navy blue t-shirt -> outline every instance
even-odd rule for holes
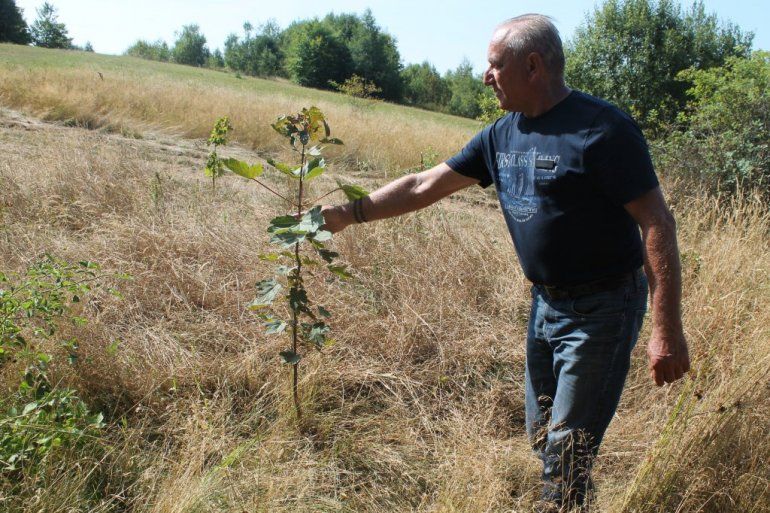
[[[484,128],[457,154],[447,161],[450,168],[459,173],[479,180],[483,188],[495,183],[503,213],[526,277],[534,283],[561,286],[583,283],[631,271],[642,265],[642,245],[638,225],[622,206],[658,186],[647,145],[639,128],[630,117],[609,103],[578,91],[572,91],[569,96],[541,116],[529,118],[520,113],[510,113]]]

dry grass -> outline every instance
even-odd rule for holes
[[[0,167],[0,255],[3,270],[19,270],[46,251],[71,260],[87,258],[135,277],[119,285],[125,299],[96,295],[83,308],[92,321],[79,332],[81,357],[75,368],[56,367],[57,375],[78,388],[90,404],[106,413],[109,424],[102,440],[83,451],[59,454],[39,475],[26,476],[19,484],[0,481],[0,509],[8,511],[63,511],[204,512],[212,511],[473,512],[528,511],[538,491],[539,463],[529,452],[523,431],[523,342],[530,298],[502,221],[488,194],[474,189],[420,213],[347,230],[334,243],[355,271],[355,279],[342,284],[319,281],[310,289],[334,314],[335,346],[303,360],[301,391],[307,419],[297,426],[291,407],[288,370],[277,362],[283,341],[264,336],[257,320],[243,309],[253,296],[253,283],[272,271],[254,256],[265,249],[264,226],[281,205],[233,177],[224,178],[213,195],[201,173],[206,153],[200,142],[170,135],[203,136],[213,118],[237,107],[244,146],[274,152],[277,141],[260,123],[294,104],[285,99],[270,108],[232,90],[210,102],[185,87],[157,78],[142,85],[123,83],[111,92],[92,84],[78,85],[77,70],[49,75],[45,108],[41,86],[26,94],[30,113],[83,102],[82,113],[99,112],[98,94],[111,95],[100,127],[130,123],[144,138],[44,123],[6,110],[0,116],[0,142],[5,150]],[[685,267],[685,324],[693,352],[694,378],[659,390],[649,381],[643,349],[638,347],[620,411],[608,432],[597,466],[599,512],[770,512],[767,430],[770,322],[770,220],[767,205],[759,201],[718,202],[692,192],[675,200]],[[355,173],[371,187],[387,179],[387,173],[363,170],[354,160],[401,162],[404,145],[418,152],[438,139],[394,117],[377,123],[350,107],[328,106],[336,135],[356,145],[357,158],[337,159],[337,173]],[[382,125],[399,126],[406,136],[378,135],[378,157],[364,136]],[[467,132],[446,127],[446,140],[462,141]],[[165,110],[135,115],[154,101]],[[258,155],[242,147],[228,151],[255,159]],[[0,84],[3,102],[9,102],[7,79]],[[115,355],[105,348],[119,340]]]
[[[98,128],[137,137],[149,129],[192,138],[207,138],[215,119],[227,114],[236,128],[234,138],[242,144],[262,152],[273,152],[279,149],[279,142],[270,126],[278,115],[297,111],[312,103],[326,112],[337,134],[344,134],[345,145],[337,156],[351,167],[392,172],[419,164],[421,153],[431,150],[446,158],[458,150],[478,128],[478,123],[466,119],[381,103],[358,100],[332,93],[301,88],[290,84],[250,78],[236,79],[231,75],[219,72],[165,64],[152,73],[159,64],[130,58],[119,59],[69,52],[0,45],[0,53],[7,62],[0,62],[0,99],[4,105],[46,119],[89,128]]]

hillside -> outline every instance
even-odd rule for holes
[[[523,363],[529,292],[492,193],[474,188],[416,214],[347,229],[333,243],[355,276],[345,283],[315,279],[310,288],[331,311],[336,344],[303,360],[301,390],[306,419],[298,425],[291,406],[289,372],[277,356],[286,341],[265,335],[258,319],[244,307],[254,296],[254,283],[272,273],[272,265],[256,257],[267,248],[266,222],[284,207],[235,175],[222,178],[213,192],[202,171],[208,151],[204,139],[218,116],[231,115],[237,143],[222,152],[255,162],[269,155],[290,159],[269,124],[277,116],[315,103],[327,113],[334,135],[347,143],[331,159],[332,174],[314,187],[321,193],[335,176],[351,176],[370,189],[421,164],[419,160],[447,158],[479,128],[473,121],[382,103],[370,103],[287,84],[135,59],[0,45],[0,238],[0,272],[20,272],[47,253],[71,261],[97,261],[106,273],[129,273],[131,280],[105,278],[123,299],[96,290],[74,307],[88,324],[62,326],[62,333],[80,341],[74,366],[52,341],[40,342],[55,355],[50,370],[60,384],[75,388],[92,410],[104,413],[105,427],[78,447],[54,451],[37,466],[0,475],[0,503],[4,511],[195,512],[199,511],[452,512],[528,512],[539,491],[539,462],[530,454],[523,427]],[[666,183],[678,222],[684,269],[684,318],[693,358],[692,378],[659,389],[650,381],[642,342],[635,352],[626,390],[597,462],[597,512],[770,512],[770,439],[767,434],[770,382],[770,213],[762,200],[718,200],[684,184]],[[12,363],[0,367],[0,384],[9,397],[21,369]],[[266,176],[275,188],[285,185],[280,177]]]

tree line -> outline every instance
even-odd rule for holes
[[[36,46],[47,48],[58,48],[93,52],[94,50],[89,41],[82,47],[74,45],[65,25],[58,21],[58,14],[56,8],[48,2],[44,2],[42,6],[37,10],[37,18],[29,27],[23,17],[23,11],[15,5],[15,0],[0,0],[0,43],[5,42],[26,45],[30,44]]]
[[[284,77],[302,86],[342,91],[359,96],[366,96],[472,118],[479,116],[478,96],[484,88],[480,77],[475,74],[471,65],[466,59],[457,68],[442,75],[428,62],[404,66],[394,38],[380,28],[369,9],[362,14],[328,14],[325,18],[295,21],[283,30],[272,20],[256,28],[249,22],[244,23],[241,34],[231,33],[224,42],[224,49],[211,51],[198,25],[186,25],[178,32],[176,41],[170,46],[164,41],[137,41],[126,50],[127,55],[149,59],[234,71],[240,74],[258,77]]]
[[[745,182],[770,187],[770,53],[752,50],[753,35],[706,12],[702,1],[685,8],[673,0],[606,0],[592,10],[565,45],[566,62],[565,77],[569,86],[608,100],[634,116],[647,133],[660,161],[678,169],[678,173],[704,180],[716,190],[736,189]],[[164,41],[137,41],[124,52],[131,56],[223,70],[256,77],[284,77],[300,85],[324,89],[336,89],[351,95],[371,97],[490,122],[502,115],[495,98],[466,59],[455,69],[442,74],[429,62],[403,65],[395,38],[380,28],[369,9],[362,14],[330,14],[322,18],[297,21],[282,29],[272,20],[258,27],[244,22],[241,34],[231,33],[221,49],[210,50],[198,25],[185,25],[170,46]],[[50,3],[43,4],[34,23],[28,28],[14,0],[0,0],[0,41],[45,47],[77,49]]]

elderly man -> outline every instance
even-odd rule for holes
[[[591,463],[618,404],[629,367],[631,351],[636,342],[646,309],[649,280],[653,318],[652,334],[647,347],[651,377],[657,385],[673,382],[689,370],[689,358],[680,315],[680,266],[673,219],[662,196],[643,135],[632,119],[611,104],[567,87],[563,78],[564,56],[558,32],[547,16],[523,15],[497,26],[488,49],[489,66],[483,81],[494,90],[502,109],[510,112],[482,130],[457,155],[429,170],[400,178],[356,202],[323,208],[328,230],[336,232],[353,223],[387,218],[419,209],[472,184],[495,185],[501,207],[525,276],[532,282],[532,306],[526,345],[526,428],[531,441],[543,464],[543,509],[556,511],[583,506],[592,488],[589,474]]]

